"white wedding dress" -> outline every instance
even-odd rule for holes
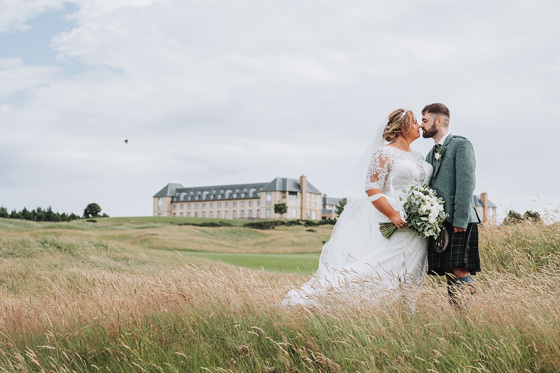
[[[330,240],[324,245],[318,269],[315,275],[299,289],[291,290],[283,301],[283,305],[314,305],[330,300],[354,303],[372,302],[377,303],[386,301],[388,296],[394,299],[402,296],[404,291],[408,294],[417,292],[425,275],[427,260],[427,239],[408,228],[399,230],[389,239],[384,238],[379,229],[379,222],[390,222],[390,220],[376,209],[365,193],[368,189],[380,189],[389,202],[405,218],[400,199],[412,185],[425,184],[429,183],[433,170],[431,165],[424,161],[422,154],[414,150],[406,152],[387,145],[378,149],[370,158],[365,185],[362,198],[349,199],[333,230]],[[411,295],[412,303],[414,308],[414,294]]]

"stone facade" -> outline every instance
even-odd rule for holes
[[[328,197],[325,193],[322,198],[323,202],[323,206],[322,217],[323,220],[338,219],[338,215],[336,212],[336,207],[338,203],[343,199],[341,198]]]
[[[276,178],[272,182],[228,185],[220,185],[201,187],[185,187],[180,184],[169,183],[153,197],[153,216],[168,216],[250,220],[287,218],[292,219],[321,219],[323,207],[321,192],[311,184],[307,182],[307,178],[303,174],[300,179]],[[288,212],[282,215],[274,213],[274,205],[280,203],[286,203]]]
[[[473,200],[479,217],[483,224],[490,224],[494,225],[497,224],[497,206],[491,202],[488,198],[488,194],[484,192],[480,196],[476,195],[473,196]]]

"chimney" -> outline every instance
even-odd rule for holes
[[[301,219],[306,219],[307,217],[306,210],[307,212],[307,182],[306,177],[303,173],[300,179],[300,185],[302,196],[301,203]]]
[[[484,193],[481,193],[480,198],[481,201],[483,206],[483,223],[486,223],[488,219],[488,195],[486,192],[482,192]]]

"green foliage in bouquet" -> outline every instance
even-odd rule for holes
[[[443,223],[448,215],[444,210],[444,202],[443,198],[437,196],[436,191],[430,188],[427,186],[414,186],[410,188],[408,197],[403,207],[407,215],[407,225],[425,237],[437,237],[441,230]]]
[[[403,206],[406,216],[407,226],[416,231],[420,235],[426,237],[437,237],[447,216],[444,210],[444,201],[442,197],[437,197],[437,192],[426,185],[421,186],[413,186],[408,190],[403,190],[407,195],[406,200]],[[380,223],[380,230],[384,237],[388,239],[393,235],[397,228],[393,223]]]

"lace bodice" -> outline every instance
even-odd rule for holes
[[[378,189],[384,194],[392,195],[396,191],[397,195],[404,189],[409,189],[412,185],[429,183],[433,172],[433,168],[429,163],[425,162],[424,158],[420,152],[413,150],[409,152],[405,151],[389,146],[384,146],[374,153],[371,159],[365,185],[365,190]]]

